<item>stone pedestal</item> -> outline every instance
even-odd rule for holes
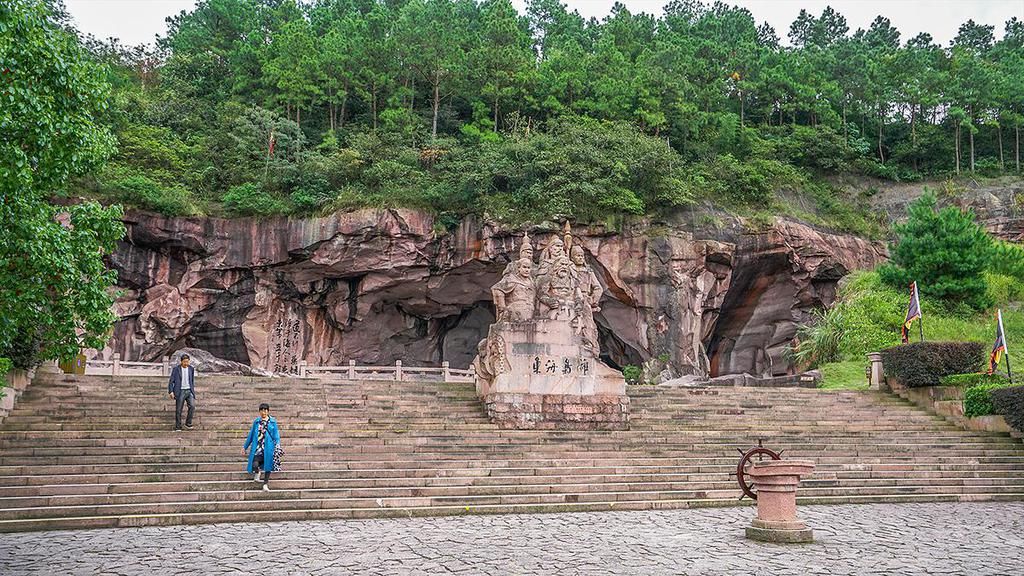
[[[783,543],[807,543],[813,541],[812,531],[796,516],[796,492],[801,477],[810,475],[814,468],[813,462],[804,460],[773,460],[755,463],[751,470],[747,473],[757,490],[757,517],[746,530],[747,538],[761,541]]]
[[[487,353],[478,364],[477,392],[482,398],[492,421],[506,428],[533,429],[585,429],[618,430],[628,429],[629,400],[625,392],[625,382],[621,374],[602,363],[592,351],[581,345],[573,327],[567,321],[536,319],[522,322],[497,322],[490,327],[487,343]]]
[[[64,371],[59,368],[57,361],[44,361],[37,367],[35,373],[38,374],[49,374],[53,375],[60,374],[64,374]]]

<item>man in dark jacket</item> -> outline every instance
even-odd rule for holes
[[[171,371],[168,387],[169,395],[175,399],[175,431],[182,431],[181,420],[183,405],[187,403],[188,409],[185,425],[188,429],[193,429],[193,414],[195,406],[195,385],[194,368],[190,366],[190,357],[186,354],[182,354],[179,365],[174,367]]]

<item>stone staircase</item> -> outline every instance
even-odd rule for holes
[[[735,505],[740,493],[732,476],[741,449],[762,438],[766,446],[817,462],[817,472],[802,484],[802,503],[1024,500],[1024,445],[1006,435],[963,431],[899,398],[879,393],[804,389],[631,387],[631,431],[616,432],[536,431],[501,430],[489,423],[471,384],[203,377],[195,430],[173,433],[173,409],[162,378],[136,377],[119,378],[43,375],[28,389],[0,429],[0,531],[227,522],[488,513],[651,509]],[[243,442],[260,401],[269,402],[282,430],[286,469],[273,477],[271,493],[263,492],[244,472]]]

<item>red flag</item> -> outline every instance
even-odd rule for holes
[[[990,354],[990,364],[988,372],[990,374],[994,373],[1003,354],[1006,353],[1006,343],[1001,314],[1001,310],[997,310],[997,322],[996,339],[992,350]]]
[[[909,329],[913,321],[922,317],[921,312],[917,285],[916,281],[911,283],[910,287],[911,291],[911,296],[905,320],[901,329],[902,343],[909,343]]]

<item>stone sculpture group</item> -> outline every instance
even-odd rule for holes
[[[587,262],[585,249],[574,241],[567,223],[562,236],[555,235],[543,249],[538,262],[534,262],[534,249],[528,234],[524,234],[518,258],[509,263],[500,280],[491,288],[497,318],[479,345],[474,365],[477,373],[477,387],[495,421],[517,427],[622,427],[626,426],[626,401],[623,376],[599,361],[599,339],[594,314],[600,310],[601,284]]]

